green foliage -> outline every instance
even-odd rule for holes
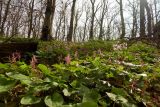
[[[64,61],[64,57],[68,54],[70,54],[74,59],[76,51],[78,55],[76,56],[79,58],[83,58],[87,56],[85,55],[93,55],[96,51],[96,54],[99,50],[106,51],[111,51],[113,50],[113,46],[112,46],[114,42],[110,41],[106,41],[96,40],[92,41],[94,40],[82,43],[66,43],[61,41],[57,41],[43,42],[39,43],[39,50],[37,52],[38,57],[40,58],[40,62],[44,64],[45,63],[51,64],[60,62]]]
[[[155,47],[145,44],[141,42],[138,42],[136,43],[131,46],[130,46],[128,50],[132,52],[137,52],[137,53],[141,52],[148,53],[155,53],[157,49]]]
[[[88,46],[87,48],[93,51],[102,47],[101,55],[95,52],[95,55],[85,56],[79,56],[82,58],[73,58],[69,64],[62,63],[52,64],[52,67],[41,63],[36,65],[36,68],[31,68],[31,66],[26,64],[23,62],[0,64],[0,95],[8,101],[0,100],[5,105],[6,103],[16,98],[16,102],[18,103],[17,107],[27,106],[44,105],[50,107],[110,107],[114,106],[129,107],[137,107],[139,104],[160,106],[158,102],[159,97],[159,91],[160,87],[159,84],[160,66],[158,50],[154,48],[148,48],[147,49],[148,45],[142,44],[144,46],[134,45],[124,50],[112,51],[108,48],[103,48],[102,42],[94,41],[102,46],[94,47]],[[74,47],[81,47],[80,48],[86,45],[84,42],[84,45],[74,45]],[[65,46],[66,53],[68,51]],[[53,51],[50,53],[54,54]],[[73,48],[69,49],[74,50]]]
[[[41,98],[36,97],[32,95],[28,95],[23,97],[22,98],[20,103],[24,105],[30,105],[39,103],[41,100]]]
[[[12,88],[13,88],[16,82],[13,80],[9,79],[3,75],[1,73],[0,78],[0,93],[7,92]]]
[[[49,107],[61,107],[64,101],[63,102],[63,98],[62,95],[58,93],[55,93],[51,96],[46,96],[44,102],[45,100],[45,104]]]

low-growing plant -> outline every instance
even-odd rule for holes
[[[81,45],[72,43],[65,47],[64,46],[64,42],[62,46],[66,51],[67,54],[62,58],[63,62],[49,65],[40,63],[36,56],[33,57],[29,64],[27,64],[18,59],[11,63],[0,63],[0,105],[4,106],[19,107],[27,106],[32,107],[42,107],[46,106],[51,107],[118,107],[126,107],[155,106],[159,107],[159,79],[160,69],[158,55],[156,51],[150,51],[146,49],[142,50],[135,46],[128,49],[114,51],[104,50],[100,50],[94,53],[94,55],[86,56],[75,58],[79,52],[78,50],[75,54],[72,47],[77,47],[81,48]],[[61,46],[61,44],[56,43],[54,48]],[[68,51],[72,50],[75,55],[68,53]],[[136,48],[136,51],[132,50],[132,48]],[[51,56],[50,60],[54,60]],[[46,43],[46,47],[49,45]],[[149,62],[153,60],[155,62]],[[51,46],[51,50],[53,49]],[[43,51],[47,52],[46,50]]]

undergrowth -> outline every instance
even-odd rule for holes
[[[100,41],[91,41],[86,43],[80,44],[72,43],[68,44],[63,42],[57,41],[46,43],[40,44],[38,53],[38,57],[34,56],[31,61],[30,65],[25,63],[20,60],[8,63],[0,63],[0,106],[21,107],[29,106],[30,107],[42,107],[46,106],[51,107],[140,107],[144,106],[148,107],[153,106],[157,107],[160,106],[160,93],[159,95],[160,86],[159,82],[160,76],[160,59],[159,50],[151,46],[141,43],[137,43],[132,45],[131,47],[119,49],[119,47],[117,50],[113,48],[114,42]],[[54,61],[56,58],[56,62]]]

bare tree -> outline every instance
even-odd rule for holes
[[[47,0],[47,4],[45,14],[44,23],[42,29],[41,41],[42,40],[49,40],[52,36],[51,37],[52,33],[53,19],[54,15],[55,7],[56,0]]]
[[[70,42],[72,41],[73,32],[74,28],[73,30],[74,26],[73,28],[74,24],[73,26],[74,20],[75,10],[76,0],[73,0],[72,8],[71,9],[71,13],[70,24],[69,31],[67,37],[67,41]]]
[[[126,33],[125,30],[125,24],[124,20],[123,7],[123,1],[121,0],[117,1],[119,0],[116,0],[120,7],[120,12],[121,22],[121,26],[122,32],[120,36],[120,39],[123,39],[124,38]]]
[[[145,32],[145,9],[144,11],[145,7],[145,4],[144,0],[140,0],[140,36],[143,37],[146,35]]]
[[[86,5],[88,4],[84,5],[85,11],[85,20],[84,25],[83,36],[82,41],[85,41],[87,28],[87,24],[89,19],[90,8]]]
[[[1,30],[0,33],[2,35],[4,35],[4,28],[7,18],[9,12],[9,8],[10,6],[11,0],[8,0],[6,6],[5,11],[2,22],[0,30]]]
[[[28,38],[30,38],[31,34],[33,27],[32,29],[33,22],[33,18],[34,4],[35,0],[31,0],[29,4],[29,20],[28,33]]]
[[[93,35],[94,37],[94,31],[93,33],[94,27],[94,23],[96,14],[99,8],[100,8],[98,4],[98,6],[95,6],[96,0],[90,0],[91,4],[92,15],[91,16],[91,24],[90,29],[89,38],[90,40],[94,39]]]
[[[140,0],[140,36],[142,37],[146,35],[145,32],[145,8],[147,12],[147,20],[148,18],[147,22],[147,26],[148,36],[151,36],[152,32],[152,28],[151,25],[152,27],[151,22],[151,15],[150,8],[149,8],[147,0]]]
[[[78,22],[80,19],[82,15],[82,11],[78,9],[77,10],[75,14],[75,21],[73,33],[74,37],[73,35],[74,41],[75,42],[77,37],[76,32],[78,26]],[[80,32],[81,32],[81,31],[80,30]]]
[[[102,7],[102,9],[100,19],[100,24],[99,22],[100,28],[99,35],[99,39],[102,39],[104,35],[104,31],[103,27],[105,14],[108,12],[108,0],[103,0],[101,1]]]
[[[3,7],[2,9],[3,5],[3,0],[1,0],[0,3],[0,24],[1,26],[2,15],[2,11]]]
[[[147,12],[147,26],[148,36],[151,36],[152,32],[152,28],[151,19],[151,11],[149,6],[147,0],[144,0],[145,4],[145,8]]]
[[[135,38],[137,34],[138,28],[138,20],[137,22],[138,18],[137,19],[138,15],[138,2],[137,4],[138,1],[137,0],[133,0],[132,2],[129,0],[128,0],[129,4],[130,8],[131,6],[132,12],[132,19],[133,17],[132,24],[131,37],[131,38]]]
[[[154,2],[155,14],[156,24],[158,22],[158,18],[157,7],[157,0],[154,0]]]

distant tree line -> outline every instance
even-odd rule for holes
[[[160,10],[160,0],[113,0],[111,3],[111,0],[80,0],[63,0],[6,0],[0,0],[0,37],[16,37],[35,38],[43,40],[48,40],[53,39],[68,41],[84,41],[94,39],[106,40],[114,38],[118,38],[122,39],[126,37],[133,38],[138,36],[143,37],[153,37],[156,27],[160,27],[160,25],[158,26],[157,23],[159,23],[160,15],[159,16]],[[129,17],[128,21],[126,17]]]

